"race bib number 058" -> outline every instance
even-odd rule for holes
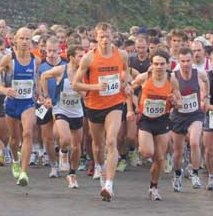
[[[28,99],[32,98],[33,92],[33,80],[12,80],[12,88],[15,89],[16,93],[16,99]]]

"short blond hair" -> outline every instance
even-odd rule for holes
[[[96,34],[98,30],[104,30],[102,31],[112,30],[112,28],[111,24],[110,24],[106,22],[101,22],[97,24],[95,28],[95,30]]]

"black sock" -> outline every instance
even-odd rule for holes
[[[72,169],[70,169],[69,174],[69,175],[73,174],[74,176],[76,174],[76,170]]]
[[[193,169],[193,174],[198,176],[198,169]]]
[[[121,155],[120,154],[121,159],[127,160],[127,155],[125,154]]]
[[[175,170],[176,177],[177,176],[181,176],[181,170]]]
[[[129,149],[129,151],[135,151],[135,147],[133,146],[132,145]]]
[[[158,184],[156,183],[150,182],[150,188],[153,188],[154,186],[156,189]]]
[[[64,153],[68,153],[68,150],[66,149],[61,149],[61,152]]]

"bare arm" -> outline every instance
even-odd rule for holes
[[[205,113],[206,112],[210,109],[210,99],[209,95],[210,91],[210,86],[208,77],[206,73],[207,72],[201,72],[200,70],[198,74],[199,78],[199,83],[201,90],[201,107]]]
[[[181,108],[182,106],[182,99],[181,94],[179,88],[179,84],[174,74],[172,74],[171,76],[172,90],[172,94],[174,95],[171,95],[170,100],[173,105],[177,108]]]
[[[134,89],[140,86],[142,86],[147,79],[148,77],[148,73],[146,72],[147,73],[138,74],[136,77],[131,83],[132,88]]]
[[[106,83],[102,83],[92,84],[83,83],[83,78],[86,74],[88,70],[92,60],[92,52],[89,52],[83,57],[81,61],[78,69],[73,79],[73,83],[72,81],[73,86],[73,90],[78,91],[92,91],[105,90],[107,88],[107,84]]]
[[[41,61],[40,59],[36,58],[36,71],[35,82],[36,90],[35,91],[36,97],[37,99],[40,95],[41,90],[39,77],[38,73],[38,69],[40,65]]]
[[[58,83],[61,79],[64,71],[64,67],[66,66],[62,65],[61,66],[57,66],[52,68],[52,69],[49,70],[44,72],[41,76],[40,80],[41,88],[43,92],[44,97],[48,97],[48,87],[47,83],[48,79],[50,79],[54,77],[55,77]]]
[[[0,74],[4,72],[4,70],[6,74],[7,73],[11,71],[12,69],[12,64],[11,60],[12,58],[11,54],[10,54],[3,56],[3,57],[0,62]],[[5,95],[9,97],[15,97],[16,95],[16,91],[10,87],[4,87],[0,82],[0,92]]]
[[[208,77],[206,73],[207,72],[200,72],[198,73],[199,77],[199,81],[200,81],[199,83],[201,88],[202,94],[202,98],[201,98],[202,100],[206,98],[209,94],[210,90],[210,86]]]

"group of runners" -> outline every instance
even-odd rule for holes
[[[94,29],[87,29],[82,26],[73,31],[61,26],[53,26],[49,29],[45,23],[36,27],[30,23],[14,32],[7,27],[5,20],[0,20],[0,44],[1,58],[0,65],[1,81],[0,90],[1,94],[0,133],[0,164],[8,163],[8,151],[11,152],[11,159],[12,174],[17,180],[17,185],[25,186],[29,184],[29,177],[28,173],[29,165],[35,165],[38,154],[38,143],[43,143],[45,163],[50,165],[49,178],[60,177],[60,172],[67,171],[68,188],[78,188],[77,172],[85,154],[89,156],[88,169],[88,174],[100,179],[100,195],[104,201],[110,201],[114,195],[113,190],[113,182],[117,171],[125,172],[129,158],[132,165],[139,165],[141,158],[151,161],[149,195],[151,200],[162,200],[158,187],[159,181],[162,171],[170,166],[170,170],[174,170],[172,185],[175,192],[181,192],[183,177],[186,173],[182,162],[185,151],[190,150],[187,161],[191,164],[190,175],[193,188],[202,188],[202,183],[199,176],[199,169],[203,160],[209,174],[206,189],[213,190],[213,146],[212,142],[213,132],[213,86],[212,82],[213,76],[212,68],[213,64],[213,36],[211,32],[203,36],[198,37],[187,30],[173,29],[166,35],[157,29],[145,32],[137,27],[133,27],[129,35],[122,36],[108,23],[98,23]]]

